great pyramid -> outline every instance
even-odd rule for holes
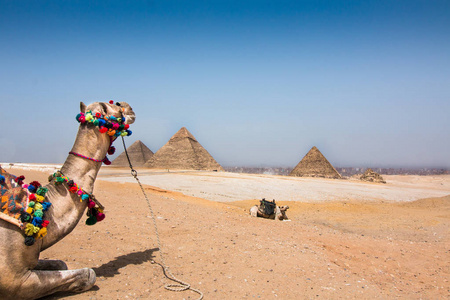
[[[130,157],[131,162],[133,166],[143,166],[154,154],[148,147],[139,140],[138,140],[126,149]],[[117,158],[112,161],[111,165],[118,166],[129,166],[128,160],[125,151],[120,154]]]
[[[215,159],[208,153],[188,130],[183,126],[176,134],[172,136],[168,142],[156,152],[153,156],[144,166],[150,168],[167,169],[202,170],[211,170],[224,171],[221,165],[217,163]]]
[[[338,179],[342,178],[340,174],[337,171],[329,162],[318,149],[314,146],[304,157],[291,172],[289,175],[291,176],[308,177],[317,177],[334,178]]]

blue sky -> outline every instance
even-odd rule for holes
[[[131,104],[137,115],[136,123],[132,125],[133,135],[126,140],[129,145],[139,138],[155,153],[180,127],[185,126],[222,166],[295,166],[312,146],[317,146],[334,166],[391,167],[450,167],[450,17],[450,1],[282,1],[194,1],[0,1],[0,118],[3,131],[0,137],[0,162],[62,163],[73,143],[78,126],[74,118],[79,110],[79,102],[125,101]],[[124,150],[117,142],[118,153]]]

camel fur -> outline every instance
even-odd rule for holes
[[[87,201],[81,201],[78,196],[69,192],[66,186],[51,183],[45,186],[48,190],[46,197],[53,204],[44,216],[49,222],[47,235],[30,246],[24,245],[24,235],[19,227],[0,219],[0,299],[37,299],[58,292],[82,292],[92,288],[96,280],[96,274],[92,269],[86,268],[74,270],[69,270],[64,262],[57,260],[39,260],[40,252],[50,247],[62,239],[73,230],[84,214],[87,207]],[[85,123],[80,125],[73,147],[71,151],[84,154],[86,156],[100,159],[106,156],[110,143],[110,136],[102,133],[92,124]],[[96,162],[69,154],[60,171],[79,185],[86,193],[92,193],[101,162]],[[94,113],[98,112],[103,115],[119,117],[123,115],[126,119],[125,124],[134,123],[135,115],[131,107],[126,102],[120,102],[120,106],[112,104],[96,102],[86,107],[85,103],[80,103],[81,112],[85,112],[90,110]]]

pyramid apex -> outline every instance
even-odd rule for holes
[[[171,139],[184,138],[189,138],[195,141],[196,141],[195,137],[188,131],[186,127],[183,127],[179,129],[178,132],[173,135]]]

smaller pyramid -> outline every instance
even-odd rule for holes
[[[138,140],[126,149],[129,155],[132,166],[143,166],[154,154],[148,147],[139,140]],[[112,161],[111,165],[118,166],[129,166],[129,164],[125,151]]]
[[[303,158],[291,172],[288,176],[311,177],[316,177],[333,178],[338,179],[342,178],[340,174],[337,171],[318,149],[314,146]]]
[[[369,182],[382,183],[386,183],[386,182],[382,176],[374,171],[370,168],[368,168],[362,176],[361,174],[360,180]]]
[[[182,127],[176,134],[171,137],[169,141],[154,154],[154,155],[144,166],[149,168],[168,169],[200,170],[207,170],[224,171],[221,165],[212,157],[186,128]]]

